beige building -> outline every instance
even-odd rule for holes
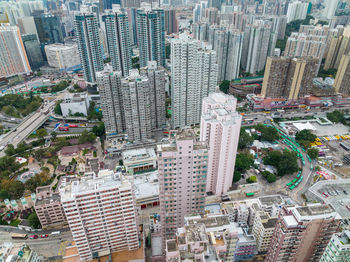
[[[269,214],[268,213],[263,211],[259,211],[256,215],[254,221],[252,232],[256,240],[257,244],[257,249],[259,253],[262,252],[267,252],[271,241],[274,230],[276,224],[278,219],[276,218],[271,218]]]
[[[44,186],[36,188],[36,200],[34,206],[36,212],[40,222],[43,228],[62,225],[67,223],[63,208],[61,202],[59,193],[53,192],[51,186]]]
[[[342,59],[341,59],[337,73],[334,84],[335,89],[337,93],[347,94],[347,96],[350,92],[350,54],[348,55],[343,55]]]
[[[327,56],[325,62],[324,69],[327,70],[331,68],[339,69],[338,68],[343,55],[349,53],[350,43],[350,27],[346,27],[348,28],[345,28],[342,35],[332,37],[330,41],[330,45]]]
[[[282,97],[292,101],[309,94],[312,87],[312,80],[317,76],[319,60],[317,58],[307,57],[294,58],[280,57],[268,57],[266,65],[261,94],[263,97],[278,98]]]

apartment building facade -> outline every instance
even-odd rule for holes
[[[208,143],[209,147],[209,159],[206,191],[219,195],[226,193],[228,191],[232,184],[235,162],[235,157],[237,153],[238,143],[242,117],[236,110],[237,99],[232,96],[226,95],[222,93],[213,93],[203,99],[202,112],[200,130],[200,140]]]
[[[139,241],[137,225],[137,215],[136,202],[133,187],[132,179],[120,173],[115,173],[110,170],[102,170],[97,174],[93,173],[89,173],[66,182],[62,182],[59,188],[62,203],[72,235],[78,249],[79,254],[81,261],[88,261],[98,257],[109,251],[135,250],[139,248]]]

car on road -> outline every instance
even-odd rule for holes
[[[350,205],[346,205],[346,207],[350,212]]]
[[[38,237],[38,235],[30,235],[29,238],[32,239],[37,239]]]
[[[46,234],[44,235],[40,235],[40,238],[48,238],[48,235]]]
[[[322,194],[326,197],[328,197],[328,195],[327,194],[323,192]]]

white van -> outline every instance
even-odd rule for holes
[[[61,234],[61,232],[59,231],[55,231],[51,233],[51,236],[57,236]]]

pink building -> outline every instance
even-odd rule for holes
[[[203,99],[202,113],[201,120],[200,140],[208,143],[209,149],[209,159],[206,191],[219,195],[226,193],[232,185],[234,169],[240,131],[241,122],[242,118],[240,114],[236,112],[236,106],[237,100],[232,96],[221,93],[213,93]]]
[[[332,236],[338,229],[340,222],[340,217],[336,211],[331,206],[318,204],[300,207],[284,207],[279,215],[277,224],[276,224],[265,262],[292,262],[300,262],[319,261],[326,247]]]
[[[51,186],[44,186],[36,188],[36,200],[34,206],[36,212],[40,222],[43,228],[50,226],[56,226],[61,225],[67,223],[64,211],[61,202],[59,193],[52,191]]]
[[[106,254],[110,251],[135,250],[139,248],[139,242],[136,215],[137,217],[136,202],[133,187],[132,179],[119,173],[115,173],[109,170],[101,170],[98,174],[92,173],[86,174],[82,177],[78,177],[66,183],[62,182],[59,189],[62,203],[72,234],[78,250],[81,261],[88,261]]]
[[[168,144],[157,145],[157,152],[159,176],[160,200],[160,215],[162,226],[162,234],[167,238],[174,238],[177,228],[184,226],[184,218],[186,214],[196,214],[204,212],[206,189],[206,183],[208,159],[208,151],[205,143],[196,141],[196,137],[192,129],[184,129],[178,131],[175,136],[175,140]]]

